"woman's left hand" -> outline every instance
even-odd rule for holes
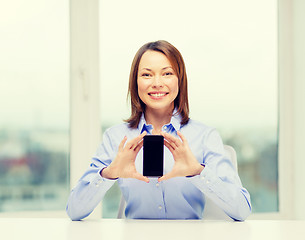
[[[165,180],[175,177],[188,176],[192,176],[200,174],[204,167],[197,160],[191,151],[187,142],[186,138],[182,135],[180,131],[176,131],[180,139],[175,137],[170,134],[163,132],[160,133],[164,138],[164,144],[170,151],[173,155],[175,162],[172,171],[164,175],[158,179],[159,182]]]

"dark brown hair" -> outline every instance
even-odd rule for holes
[[[187,124],[189,120],[189,106],[188,102],[187,79],[185,65],[182,56],[178,50],[172,45],[166,41],[162,40],[154,42],[150,42],[142,46],[137,52],[133,60],[130,73],[129,79],[129,83],[128,96],[130,97],[131,105],[131,114],[130,118],[126,120],[131,128],[137,128],[141,117],[145,110],[145,105],[140,98],[138,94],[138,86],[137,81],[138,73],[138,69],[140,61],[144,53],[149,50],[156,51],[163,53],[169,60],[178,78],[178,82],[179,90],[178,94],[174,102],[174,106],[180,114],[182,118],[181,125]]]

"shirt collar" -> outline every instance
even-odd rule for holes
[[[181,127],[181,122],[182,118],[177,109],[175,109],[171,118],[171,120],[169,124],[166,124],[166,126],[168,126],[172,125],[175,130],[175,131],[179,131]],[[151,132],[152,128],[153,129],[152,125],[146,123],[145,117],[143,112],[139,122],[138,127],[138,128],[142,134],[143,131]]]
[[[140,131],[141,134],[143,131],[147,131],[148,129],[147,130],[148,125],[146,123],[145,116],[144,118],[144,113],[142,113],[142,117],[141,115],[140,121],[138,125],[138,128]]]
[[[171,119],[171,122],[170,123],[172,124],[176,131],[179,131],[181,127],[181,122],[182,118],[180,114],[177,110],[176,108],[173,113],[173,115]]]

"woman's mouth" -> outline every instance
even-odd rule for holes
[[[149,96],[154,99],[158,99],[162,98],[168,94],[167,92],[152,92],[147,94],[149,95]]]
[[[153,96],[154,97],[161,97],[166,95],[166,93],[150,93],[149,95]]]

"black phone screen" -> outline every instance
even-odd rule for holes
[[[143,175],[146,176],[155,177],[159,177],[163,175],[163,159],[164,141],[164,137],[160,135],[146,135],[145,137],[144,135],[143,152]]]

